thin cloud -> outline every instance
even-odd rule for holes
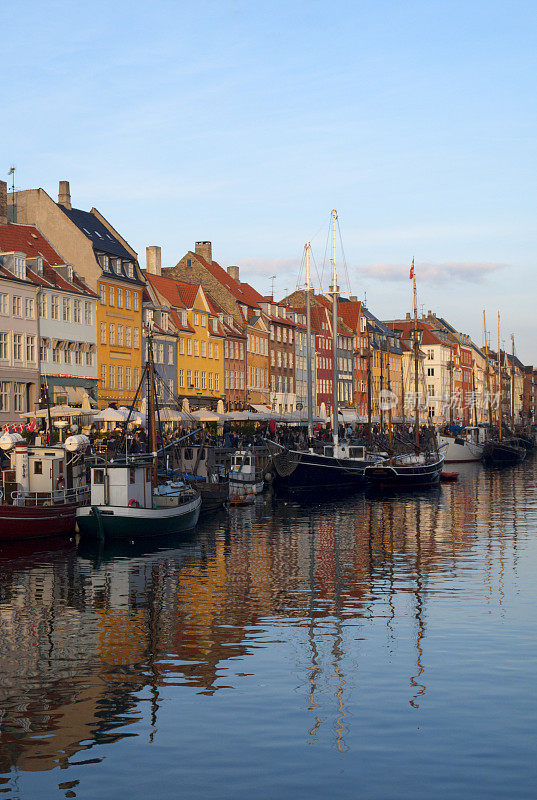
[[[266,276],[274,275],[281,278],[294,276],[295,281],[300,265],[298,259],[288,258],[265,258],[249,257],[240,260],[240,265],[246,271],[251,274]]]
[[[492,274],[506,268],[507,264],[490,262],[451,262],[437,263],[424,262],[415,265],[415,276],[421,281],[428,283],[433,282],[437,283],[454,280],[472,283],[481,283]],[[403,281],[409,279],[410,264],[403,265],[399,264],[378,263],[369,265],[361,265],[355,268],[357,275],[364,278],[371,278],[375,280],[390,281]]]

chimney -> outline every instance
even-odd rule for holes
[[[411,315],[410,312],[407,312],[406,315],[406,319],[409,320],[411,319]]]
[[[350,294],[349,299],[352,302],[357,302],[358,300],[357,296],[351,295]]]
[[[195,253],[200,256],[204,259],[210,264],[212,264],[212,245],[210,241],[199,241],[195,243]]]
[[[159,276],[161,275],[161,246],[146,246],[146,268],[148,273]]]
[[[238,283],[240,283],[239,272],[239,267],[235,265],[231,266],[228,266],[227,271],[231,278],[232,278]]]
[[[68,209],[72,209],[71,202],[69,181],[63,180],[59,182],[58,203]]]
[[[4,180],[0,180],[0,224],[7,224],[7,184]]]

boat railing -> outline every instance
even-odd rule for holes
[[[19,490],[11,492],[11,501],[14,506],[39,506],[66,505],[76,503],[82,504],[89,499],[90,490],[88,485],[64,489],[59,489],[46,492],[28,492]]]

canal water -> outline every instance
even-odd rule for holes
[[[529,798],[537,795],[537,578],[537,461],[506,470],[489,472],[479,465],[461,466],[460,483],[443,485],[424,494],[377,497],[359,494],[345,500],[301,506],[264,495],[253,508],[232,510],[203,522],[190,537],[108,547],[65,540],[0,549],[0,798],[197,798],[206,799],[323,798]]]

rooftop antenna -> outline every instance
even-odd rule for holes
[[[367,308],[367,292],[368,291],[364,290],[364,304]]]
[[[274,282],[276,278],[276,275],[272,275],[274,276],[270,276],[269,280],[271,281],[271,293],[272,301],[274,298]]]
[[[12,222],[16,222],[15,213],[15,174],[16,168],[15,166],[11,166],[8,173],[8,176],[12,176],[12,184],[11,188],[12,194]]]

